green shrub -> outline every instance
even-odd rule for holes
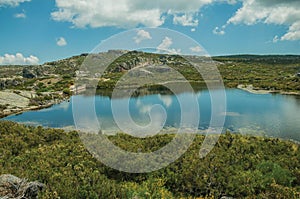
[[[104,165],[92,156],[86,149],[75,131],[67,132],[62,130],[20,125],[12,122],[0,121],[0,173],[9,173],[32,181],[37,180],[47,185],[47,189],[40,194],[40,198],[163,198],[189,198],[204,197],[219,198],[223,196],[238,198],[251,198],[255,197],[266,198],[299,198],[300,182],[300,158],[299,145],[294,143],[275,139],[236,135],[228,133],[221,136],[213,150],[203,159],[199,159],[199,150],[204,137],[198,134],[193,143],[185,154],[167,167],[151,173],[143,174],[133,174],[117,171]],[[113,143],[127,151],[140,152],[155,151],[168,143],[173,139],[173,135],[158,135],[143,139],[136,138],[123,134],[108,137]]]
[[[63,90],[63,94],[68,95],[70,96],[72,93],[69,88],[64,88]]]

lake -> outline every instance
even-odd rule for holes
[[[280,138],[289,139],[300,141],[300,96],[272,94],[254,94],[238,89],[226,89],[227,103],[227,111],[219,114],[225,114],[225,128],[238,133],[242,134],[261,135]],[[95,107],[97,116],[103,130],[109,132],[118,131],[118,127],[114,121],[112,112],[111,103],[122,106],[128,100],[123,98],[113,99],[107,96],[90,96],[78,95],[72,97],[69,102],[64,102],[42,110],[26,112],[18,115],[12,115],[3,119],[33,125],[39,125],[47,127],[61,128],[74,127],[74,123],[72,111],[72,100],[80,101],[84,107],[84,103],[89,103],[95,99]],[[129,103],[129,108],[132,119],[138,124],[145,125],[151,121],[148,114],[153,104],[159,104],[164,108],[167,116],[164,125],[165,128],[175,128],[180,125],[181,115],[180,107],[177,96],[183,98],[192,94],[190,93],[182,93],[176,95],[169,95],[153,94],[130,98]],[[208,128],[210,122],[211,112],[210,105],[211,107],[210,92],[206,90],[202,90],[196,94],[200,110],[200,117],[199,130]],[[214,93],[219,91],[210,91]]]

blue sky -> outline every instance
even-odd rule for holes
[[[134,28],[153,27],[168,28],[182,33],[197,41],[211,55],[246,54],[300,54],[300,1],[294,0],[246,0],[242,1],[236,0],[159,0],[154,1],[144,0],[63,0],[0,0],[0,64],[41,64],[48,61],[52,61],[91,51],[102,41],[114,35]],[[168,47],[176,41],[170,39]],[[147,37],[146,31],[139,36]]]

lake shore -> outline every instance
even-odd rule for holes
[[[254,85],[249,85],[239,84],[237,87],[237,88],[248,92],[254,94],[273,94],[290,95],[300,95],[300,92],[292,92],[277,90],[270,90],[256,89],[252,86]]]
[[[48,108],[54,105],[70,99],[71,96],[67,97],[63,97],[62,99],[54,99],[47,102],[46,104],[40,105],[35,106],[29,105],[29,99],[36,96],[37,95],[33,92],[29,91],[16,91],[18,92],[11,90],[2,90],[4,91],[0,91],[0,119],[3,118],[7,117],[11,115],[21,114],[28,111],[40,110],[43,109]],[[295,95],[299,96],[300,92],[292,92],[276,90],[269,90],[257,89],[252,86],[254,85],[250,85],[238,84],[237,88],[253,94],[272,94],[291,95]],[[5,108],[1,109],[1,106]]]
[[[0,107],[1,105],[0,114],[0,118],[4,118],[9,116],[12,115],[21,114],[28,111],[39,110],[43,109],[48,108],[56,104],[58,104],[64,101],[69,99],[70,98],[55,99],[47,101],[45,104],[39,105],[30,105],[30,98],[35,97],[36,97],[36,93],[35,92],[27,91],[23,91],[3,90],[5,91],[0,91]]]

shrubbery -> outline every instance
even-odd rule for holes
[[[144,174],[132,174],[117,171],[106,166],[92,157],[82,144],[76,132],[66,132],[56,129],[44,129],[40,127],[25,126],[11,122],[4,121],[0,123],[0,174],[9,173],[32,181],[37,180],[47,185],[46,191],[41,194],[41,198],[155,198],[204,197],[219,198],[223,196],[231,196],[237,198],[253,197],[268,198],[300,198],[300,158],[299,145],[291,142],[276,139],[245,136],[226,133],[220,139],[213,150],[203,160],[198,157],[200,147],[204,137],[199,135],[185,154],[179,159],[165,168],[155,172]],[[170,141],[174,135],[158,135],[150,138],[142,139],[135,138],[122,134],[115,135],[108,138],[117,145],[129,151],[147,151],[156,150]]]

